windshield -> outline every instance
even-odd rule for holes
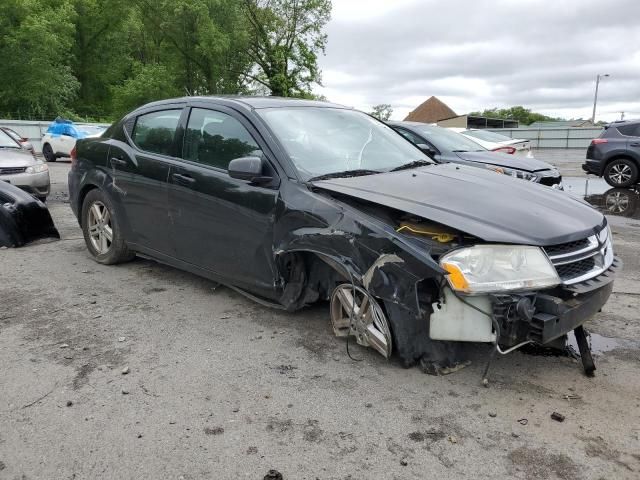
[[[485,130],[467,130],[462,133],[470,136],[483,140],[491,142],[497,142],[499,143],[513,140],[510,137],[493,132]]]
[[[5,132],[2,130],[0,130],[0,148],[20,148],[22,147]]]
[[[305,180],[334,173],[350,171],[359,171],[361,175],[387,171],[415,162],[433,163],[429,158],[389,127],[361,112],[346,109],[315,107],[295,107],[291,108],[272,108],[262,109],[258,112],[272,130]]]
[[[456,152],[479,151],[485,151],[487,150],[477,143],[461,134],[441,127],[426,126],[418,126],[412,125],[411,128],[417,132],[442,152]]]

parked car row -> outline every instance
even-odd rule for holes
[[[461,134],[449,129],[417,122],[388,122],[392,127],[431,158],[439,162],[449,162],[485,168],[517,178],[549,186],[560,188],[562,178],[557,168],[545,162],[532,158],[516,156],[498,151],[489,151],[478,143]]]
[[[260,97],[187,97],[152,103],[135,110],[111,126],[101,137],[78,139],[69,176],[70,205],[82,229],[89,252],[98,263],[113,264],[132,259],[137,253],[225,284],[263,304],[292,311],[321,300],[328,300],[334,335],[350,336],[388,358],[394,353],[406,366],[419,362],[427,372],[440,373],[457,364],[463,342],[492,342],[495,352],[506,353],[530,342],[562,348],[568,332],[575,331],[586,372],[594,370],[582,324],[600,310],[612,292],[614,276],[622,263],[614,256],[611,232],[604,215],[563,191],[535,184],[560,182],[559,172],[548,165],[524,169],[516,156],[474,151],[481,148],[455,144],[450,135],[419,129],[420,140],[409,142],[389,126],[361,112],[331,103]],[[393,124],[404,133],[414,133],[414,125]],[[454,162],[439,162],[447,155],[455,155]]]
[[[72,121],[63,119],[58,116],[51,124],[42,139],[42,152],[44,157],[47,162],[55,162],[58,158],[65,157],[70,158],[73,150],[78,139],[97,137],[101,135],[106,129],[105,127],[89,125],[75,125]]]

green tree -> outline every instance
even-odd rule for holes
[[[109,86],[122,82],[131,71],[132,61],[128,51],[127,32],[125,26],[131,11],[130,0],[74,0],[73,4],[76,12],[74,52],[72,66],[74,75],[80,83],[79,95],[73,106],[78,115],[103,116],[111,111],[111,98]]]
[[[390,104],[381,104],[374,106],[372,112],[369,114],[375,117],[382,121],[388,121],[391,117],[393,110]]]
[[[313,84],[321,84],[321,73],[317,63],[318,55],[324,54],[327,38],[322,29],[330,19],[332,5],[330,0],[243,0],[244,13],[248,23],[249,46],[248,57],[255,67],[246,73],[246,78],[268,89],[275,96],[304,96],[310,93]]]
[[[70,66],[74,41],[74,28],[75,12],[70,0],[3,0],[0,4],[0,72],[0,112],[4,116],[12,116],[21,118],[52,117],[64,112],[76,97],[79,87],[79,83],[73,74]]]
[[[122,84],[111,88],[111,93],[113,97],[113,114],[117,119],[129,111],[148,102],[174,97],[181,95],[175,84],[175,80],[170,73],[165,65],[157,64],[148,64],[146,65],[138,64],[134,66],[133,75]]]
[[[558,118],[551,117],[538,113],[534,112],[522,106],[515,106],[511,107],[499,109],[498,108],[486,109],[481,112],[472,112],[468,115],[482,116],[490,118],[502,118],[518,120],[521,125],[529,125],[534,122],[539,121],[544,121],[561,120]]]

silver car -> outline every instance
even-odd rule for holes
[[[48,167],[45,163],[39,160],[30,152],[24,148],[4,131],[0,130],[0,181],[4,181],[12,184],[28,192],[40,200],[45,201],[50,191],[50,179]]]

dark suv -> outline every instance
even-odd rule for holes
[[[613,187],[628,187],[637,183],[639,178],[640,154],[640,120],[616,122],[606,126],[601,135],[592,141],[586,152],[586,162],[581,166],[585,172],[603,176],[606,182]]]

